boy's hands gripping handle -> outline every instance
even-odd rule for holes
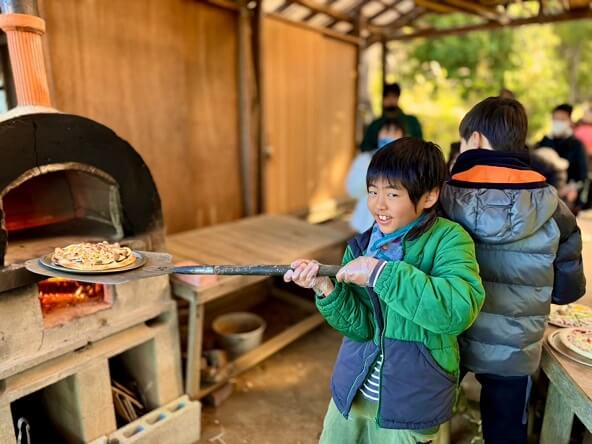
[[[304,288],[312,288],[318,295],[322,294],[325,296],[329,295],[334,289],[333,283],[329,277],[335,277],[341,266],[320,265],[317,261],[303,259],[292,262],[290,269],[285,272],[284,277],[284,282],[292,282]]]

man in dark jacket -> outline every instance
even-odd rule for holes
[[[525,110],[517,100],[492,97],[477,104],[464,118],[460,125],[461,153],[441,194],[441,204],[446,215],[463,226],[473,237],[486,295],[483,309],[472,327],[459,338],[462,367],[475,373],[482,386],[481,407],[485,444],[527,444],[527,408],[532,376],[539,366],[545,326],[551,303],[568,304],[585,294],[585,281],[581,256],[582,240],[575,218],[541,174],[531,169],[525,143],[527,132],[527,119]]]
[[[571,117],[573,107],[568,104],[563,104],[554,108],[552,114],[552,127],[549,135],[545,136],[537,145],[537,147],[548,147],[552,148],[563,158],[569,162],[568,175],[568,184],[573,188],[573,192],[567,195],[566,201],[573,207],[579,208],[579,196],[585,188],[587,180],[588,172],[587,158],[585,149],[580,140],[573,136],[573,124]]]
[[[396,83],[385,84],[383,90],[383,115],[371,122],[365,132],[360,148],[362,152],[367,151],[373,151],[379,148],[378,143],[378,135],[386,120],[391,119],[395,119],[401,122],[404,127],[404,133],[408,136],[419,138],[423,138],[421,125],[416,116],[405,114],[398,105],[401,92],[400,86]]]

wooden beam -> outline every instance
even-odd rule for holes
[[[352,23],[354,18],[350,15],[349,15],[335,9],[330,6],[328,6],[318,3],[314,0],[294,0],[294,3],[298,4],[318,13],[322,13],[337,20]]]
[[[404,0],[395,0],[392,5],[388,5],[383,3],[382,9],[377,12],[371,16],[366,19],[370,22],[371,22],[390,9],[394,10],[401,15],[401,13],[397,8],[396,6]]]
[[[367,47],[377,42],[381,41],[383,35],[393,34],[395,30],[397,30],[412,23],[412,22],[428,12],[425,8],[416,8],[410,12],[398,18],[394,21],[388,24],[383,26],[381,31],[373,33],[367,40],[366,45]],[[391,30],[390,32],[387,30]]]
[[[415,4],[435,12],[447,14],[448,13],[456,13],[460,10],[449,5],[443,4],[441,2],[437,2],[429,0],[415,0]]]
[[[276,8],[274,12],[276,13],[280,13],[284,11],[293,4],[292,0],[286,0],[285,2]]]
[[[496,22],[490,22],[460,27],[455,28],[441,29],[431,28],[407,34],[398,33],[393,35],[387,35],[385,39],[403,41],[424,37],[439,37],[451,35],[457,35],[475,31],[491,30],[506,27],[515,27],[533,24],[541,24],[592,18],[592,10],[580,10],[578,11],[572,11],[554,15],[537,16],[512,20],[508,23]]]
[[[306,22],[308,21],[318,14],[318,12],[314,11],[310,11],[306,16],[302,18],[302,21]],[[337,1],[335,0],[328,0],[326,3],[326,5],[330,6],[331,5]]]
[[[446,3],[476,14],[486,19],[491,20],[502,20],[502,16],[501,16],[493,9],[479,4],[475,2],[464,0],[445,0]]]
[[[315,31],[332,38],[356,45],[359,45],[363,42],[358,38],[352,35],[345,34],[325,27],[319,27],[310,25],[306,23],[300,22],[295,21],[287,18],[279,14],[273,13],[267,13],[266,15],[280,21],[299,27],[306,29]]]
[[[210,4],[210,5],[238,12],[240,9],[240,5],[236,2],[232,0],[200,0],[205,3]]]
[[[590,1],[588,0],[569,0],[569,6],[570,10],[577,10],[581,9],[590,8]]]

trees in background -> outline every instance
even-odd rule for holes
[[[503,86],[514,91],[529,113],[531,141],[538,138],[548,129],[550,111],[557,103],[568,102],[581,106],[574,114],[577,118],[586,102],[592,100],[592,31],[592,21],[583,20],[551,25],[538,25],[492,31],[476,32],[458,36],[390,43],[387,73],[387,81],[399,81],[403,87],[402,106],[405,112],[416,114],[422,122],[426,137],[438,143],[445,149],[458,138],[458,122],[473,104],[487,96],[496,95]],[[379,109],[382,79],[379,71],[369,74],[369,85],[375,111]],[[439,26],[470,24],[474,18],[455,14],[429,18]]]

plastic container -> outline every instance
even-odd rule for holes
[[[255,348],[261,344],[266,323],[261,317],[255,314],[246,312],[232,312],[217,317],[213,322],[212,327],[218,338],[219,343],[229,354],[231,358],[235,358]]]

